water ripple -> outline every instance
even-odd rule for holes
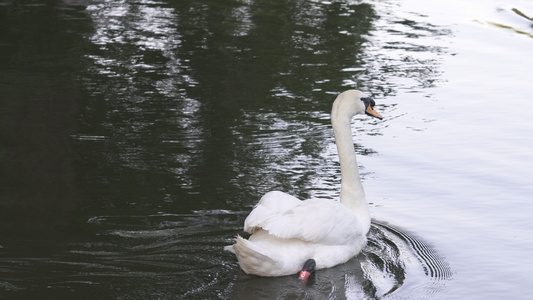
[[[368,244],[361,254],[344,264],[331,268],[317,271],[311,278],[309,286],[301,288],[295,275],[275,278],[262,278],[240,274],[234,283],[231,293],[231,299],[380,299],[385,297],[396,299],[418,299],[433,298],[445,294],[447,283],[452,277],[452,273],[446,260],[438,254],[436,250],[423,240],[405,231],[374,220],[368,236]]]
[[[439,295],[446,291],[446,284],[452,277],[452,272],[446,261],[426,242],[405,231],[384,223],[373,221],[368,238],[368,245],[360,255],[342,265],[314,273],[307,288],[300,286],[296,276],[264,278],[244,274],[240,269],[234,256],[223,250],[223,246],[230,244],[234,235],[240,232],[245,212],[222,210],[202,210],[186,214],[163,213],[146,216],[93,216],[88,221],[88,225],[96,230],[97,234],[89,240],[64,246],[62,251],[48,257],[16,257],[6,258],[1,261],[3,272],[10,275],[11,279],[0,278],[0,286],[13,295],[24,296],[35,296],[51,288],[55,295],[67,296],[69,292],[85,291],[94,296],[123,292],[119,298],[154,296],[170,299],[183,297],[194,299],[294,299],[378,299],[386,296],[401,299],[414,299]],[[8,244],[7,251],[14,251],[12,246]]]

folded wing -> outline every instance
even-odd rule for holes
[[[284,193],[278,192],[272,192],[265,195],[256,206],[245,221],[245,231],[253,233],[260,229],[268,231],[268,233],[281,239],[298,239],[316,244],[327,245],[337,245],[348,244],[351,240],[359,238],[363,235],[361,226],[353,213],[344,205],[338,202],[332,200],[318,199],[313,199],[301,201],[294,197]]]

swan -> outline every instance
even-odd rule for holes
[[[364,114],[381,119],[383,118],[374,108],[375,102],[358,90],[348,90],[338,95],[332,106],[331,118],[341,169],[341,183],[340,202],[324,199],[312,199],[301,201],[295,197],[279,191],[268,192],[259,201],[244,221],[244,230],[252,235],[247,239],[237,236],[233,245],[228,246],[224,249],[235,253],[241,268],[247,274],[269,277],[289,275],[299,273],[299,278],[305,282],[312,271],[332,267],[345,262],[357,255],[366,244],[366,236],[370,227],[370,215],[358,169],[351,129],[351,118],[358,114]]]

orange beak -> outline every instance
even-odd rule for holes
[[[371,105],[367,105],[369,106],[366,109],[366,114],[370,116],[375,117],[381,120],[384,117],[375,110],[373,108]]]

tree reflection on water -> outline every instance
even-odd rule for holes
[[[336,94],[351,87],[364,90],[376,98],[394,94],[400,81],[410,80],[418,88],[430,86],[438,79],[438,63],[431,54],[425,59],[412,53],[441,53],[445,50],[427,43],[428,38],[450,34],[443,28],[391,15],[394,6],[358,1],[149,1],[61,1],[0,5],[0,15],[6,31],[0,38],[1,145],[0,233],[7,239],[1,241],[2,265],[11,271],[0,279],[0,287],[13,292],[27,291],[36,295],[45,290],[55,295],[94,291],[93,286],[105,286],[100,296],[116,295],[127,289],[137,294],[144,287],[145,295],[187,294],[203,298],[228,294],[239,273],[234,257],[218,252],[239,229],[245,215],[265,191],[280,189],[303,198],[319,196],[336,199],[340,177],[328,114]],[[380,127],[371,128],[362,120],[356,126],[356,136],[380,134]],[[356,144],[358,155],[373,155],[378,151]],[[385,113],[396,105],[377,101]],[[218,221],[197,219],[208,212]],[[189,285],[176,290],[185,275]]]

